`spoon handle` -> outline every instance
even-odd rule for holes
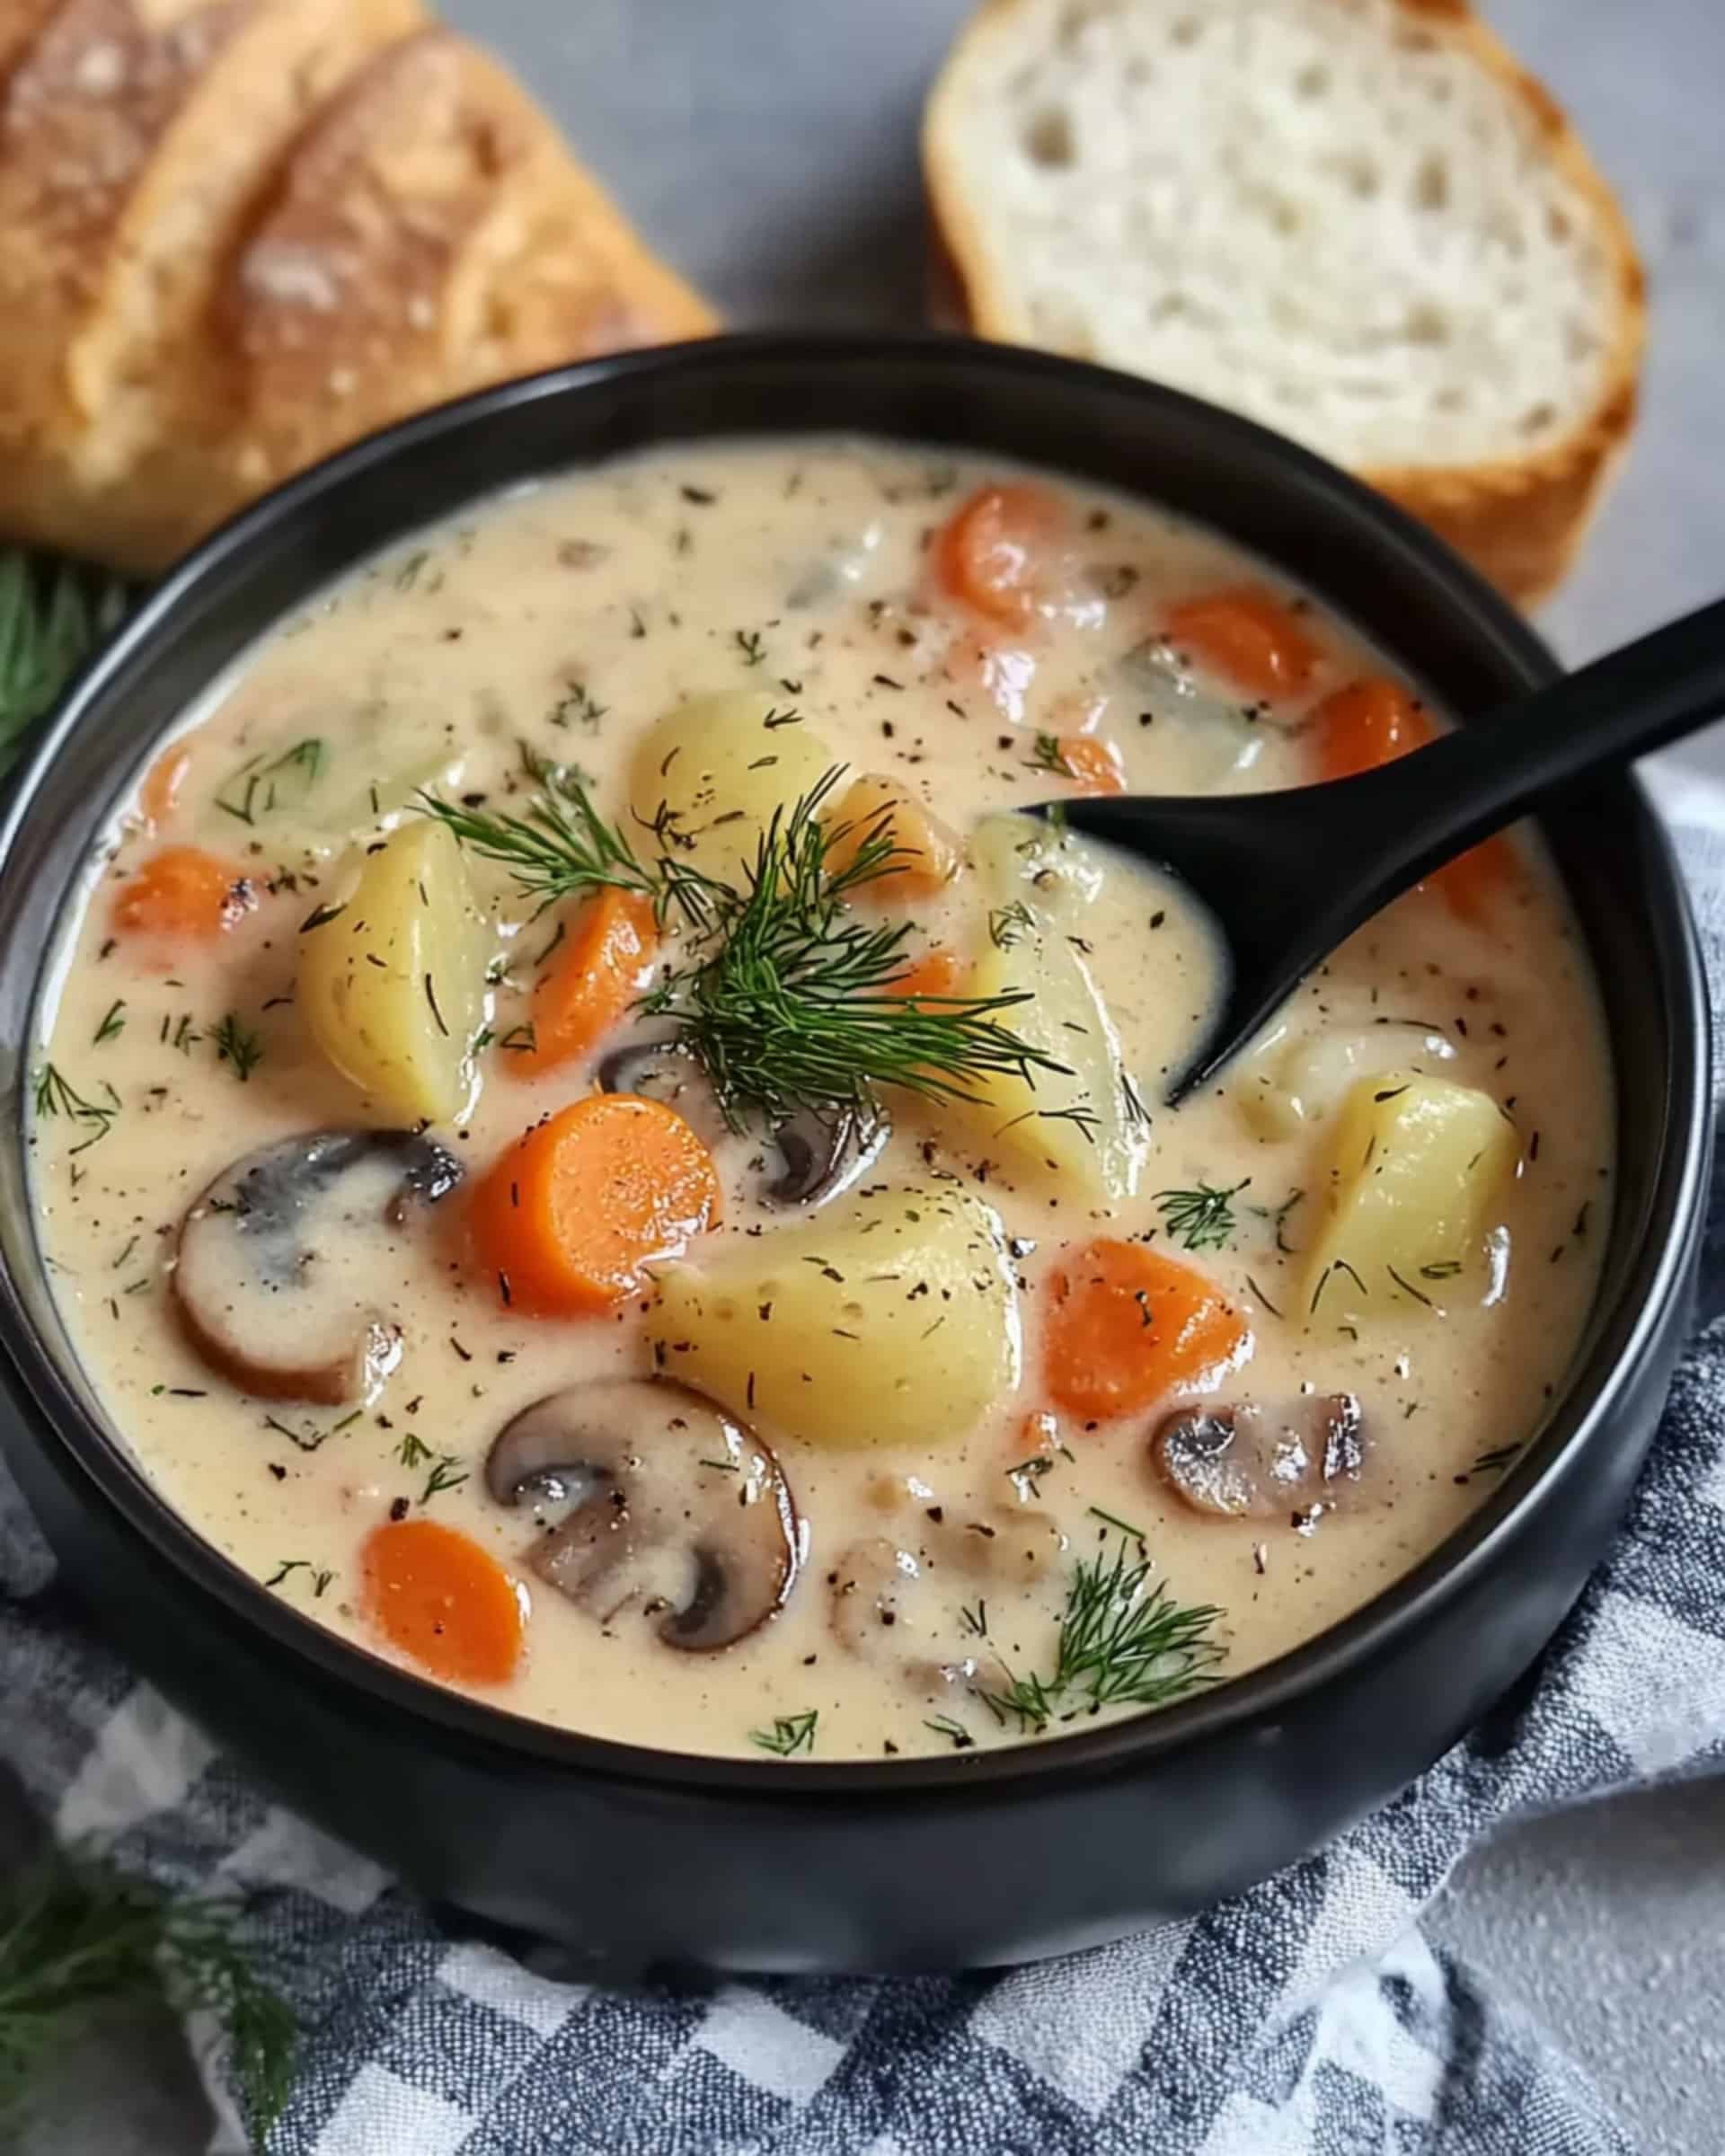
[[[1455,729],[1416,753],[1344,784],[1362,790],[1351,805],[1356,814],[1369,808],[1371,828],[1382,835],[1379,870],[1402,885],[1508,823],[1555,789],[1653,750],[1725,715],[1725,601],[1720,599],[1547,685],[1496,720]]]

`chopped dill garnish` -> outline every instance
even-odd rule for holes
[[[240,765],[214,797],[216,807],[249,826],[283,804],[296,807],[304,801],[323,773],[327,747],[322,738],[306,738],[267,762],[261,751]]]
[[[209,1036],[216,1045],[217,1060],[228,1063],[239,1082],[247,1083],[252,1072],[263,1059],[264,1050],[260,1033],[243,1027],[234,1012],[227,1012]]]
[[[1022,900],[1013,900],[989,912],[988,929],[991,941],[997,949],[1011,949],[1020,941],[1024,933],[1034,929],[1034,917]]]
[[[1515,1462],[1525,1448],[1522,1443],[1517,1442],[1487,1450],[1477,1455],[1470,1464],[1468,1474],[1502,1474]]]
[[[1209,1635],[1223,1612],[1216,1606],[1176,1604],[1163,1581],[1151,1582],[1152,1564],[1134,1530],[1126,1530],[1111,1560],[1104,1554],[1077,1563],[1061,1620],[1054,1667],[1048,1674],[1009,1675],[1004,1691],[980,1691],[978,1695],[999,1720],[1013,1719],[1022,1730],[1041,1731],[1052,1722],[1113,1705],[1161,1706],[1215,1681],[1225,1650]],[[1135,1540],[1141,1553],[1134,1562],[1128,1553]]]
[[[1276,1249],[1284,1255],[1297,1254],[1284,1240],[1283,1228],[1288,1216],[1304,1199],[1305,1193],[1303,1188],[1296,1188],[1276,1207],[1252,1206],[1246,1209],[1270,1224],[1274,1232]]]
[[[811,1710],[799,1714],[776,1717],[771,1729],[753,1729],[748,1732],[749,1741],[759,1748],[783,1757],[792,1756],[800,1752],[812,1753],[818,1719],[818,1710]]]
[[[48,1120],[62,1115],[87,1128],[90,1134],[69,1150],[72,1156],[85,1151],[108,1135],[122,1103],[111,1086],[103,1085],[110,1098],[106,1104],[91,1100],[79,1094],[55,1065],[48,1061],[38,1067],[35,1076],[33,1095],[35,1113],[39,1119]]]
[[[743,657],[746,667],[754,667],[763,663],[766,656],[762,634],[759,631],[739,629],[734,632],[734,640]]]
[[[243,1937],[244,1912],[234,1900],[180,1898],[152,1882],[125,1876],[106,1861],[81,1852],[58,1852],[0,1885],[0,2140],[8,2144],[33,2070],[74,2038],[93,2010],[103,2002],[165,1993],[181,2011],[202,2010],[214,2016],[227,2039],[226,2075],[243,2101],[260,2144],[286,2101],[297,2034],[294,2015],[265,1980],[263,1958]]]
[[[962,1751],[975,1747],[976,1739],[957,1719],[948,1714],[924,1719],[924,1727],[950,1740],[955,1751]]]
[[[439,1457],[432,1468],[419,1500],[420,1507],[428,1506],[438,1495],[459,1487],[470,1479],[469,1471],[461,1468],[457,1456],[444,1454]]]
[[[589,732],[597,731],[600,720],[607,714],[609,708],[597,702],[585,684],[578,681],[571,683],[566,692],[553,705],[547,716],[549,723],[561,729],[566,729],[572,721]]]
[[[1031,756],[1025,760],[1027,768],[1045,770],[1056,775],[1070,779],[1075,775],[1065,755],[1059,737],[1051,732],[1039,731],[1034,735]]]
[[[127,1006],[124,999],[116,999],[104,1015],[93,1036],[93,1046],[119,1037],[123,1032],[126,1021],[125,1015]]]
[[[1156,1193],[1155,1201],[1171,1233],[1190,1251],[1226,1248],[1238,1228],[1231,1200],[1250,1183],[1250,1177],[1226,1188],[1216,1188],[1201,1181],[1191,1189],[1169,1189]]]
[[[396,1449],[397,1455],[402,1466],[411,1469],[423,1463],[432,1457],[430,1450],[416,1434],[410,1432],[404,1435]]]

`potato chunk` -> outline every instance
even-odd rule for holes
[[[630,805],[634,817],[664,832],[675,857],[724,882],[740,884],[775,813],[787,814],[836,762],[829,747],[796,712],[791,697],[733,691],[700,697],[671,709],[649,729],[637,749],[631,777]]]
[[[889,870],[859,888],[864,893],[900,901],[937,892],[960,872],[963,857],[962,844],[956,834],[911,797],[903,783],[880,774],[868,773],[855,779],[840,797],[829,820],[836,835],[827,853],[827,864],[835,873],[851,865],[864,840],[883,830],[898,851]]]
[[[1019,1379],[1021,1335],[1017,1298],[999,1218],[982,1200],[954,1189],[910,1187],[876,1192],[843,1214],[753,1239],[731,1239],[721,1256],[663,1271],[650,1325],[655,1359],[665,1374],[707,1394],[741,1418],[762,1418],[796,1438],[835,1446],[932,1445],[960,1439]]]
[[[1517,1173],[1520,1147],[1513,1127],[1490,1094],[1449,1081],[1393,1072],[1358,1080],[1348,1096],[1337,1124],[1325,1186],[1323,1223],[1308,1253],[1304,1292],[1307,1308],[1326,1322],[1421,1301],[1441,1305],[1449,1284],[1479,1261],[1481,1241],[1497,1191]]]
[[[1070,932],[1099,889],[1101,871],[1094,851],[1075,841],[1056,839],[1023,819],[992,819],[978,831],[972,851],[993,906],[990,944],[959,992],[978,998],[1027,992],[1029,998],[1001,1012],[1001,1023],[1066,1067],[1059,1071],[1037,1070],[1033,1085],[1013,1073],[987,1074],[971,1082],[972,1102],[954,1104],[950,1114],[971,1143],[1007,1170],[1103,1207],[1129,1195],[1137,1186],[1145,1151],[1144,1126],[1127,1088],[1118,1037]]]
[[[1242,1113],[1259,1135],[1272,1139],[1310,1135],[1335,1114],[1356,1080],[1398,1069],[1420,1074],[1455,1060],[1456,1048],[1440,1031],[1410,1021],[1387,1021],[1351,1027],[1321,1024],[1310,1030],[1296,1030],[1283,1020],[1243,1058],[1232,1089]]]
[[[447,1120],[460,1113],[472,1088],[471,1043],[482,1016],[487,950],[483,929],[459,844],[444,826],[429,820],[409,824],[365,857],[349,897],[332,911],[320,906],[301,938],[296,1001],[312,1036],[328,1060],[391,1121]]]

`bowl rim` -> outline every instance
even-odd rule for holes
[[[1562,1484],[1658,1337],[1668,1304],[1682,1287],[1689,1236],[1702,1195],[1711,1112],[1704,977],[1685,887],[1660,824],[1641,783],[1629,775],[1611,786],[1612,805],[1640,859],[1655,936],[1648,955],[1670,1013],[1673,1054],[1663,1078],[1667,1109],[1640,1237],[1614,1302],[1597,1306],[1583,1346],[1596,1373],[1577,1365],[1515,1469],[1430,1551],[1347,1616],[1270,1661],[1172,1706],[1029,1742],[880,1760],[774,1759],[676,1752],[565,1730],[439,1685],[341,1638],[263,1588],[183,1519],[75,1396],[22,1301],[13,1274],[15,1250],[35,1250],[33,1222],[0,1221],[0,1339],[38,1429],[159,1559],[319,1679],[407,1718],[419,1736],[615,1785],[805,1807],[823,1801],[888,1811],[898,1804],[1026,1800],[1048,1789],[1137,1771],[1296,1710],[1305,1694],[1390,1649],[1478,1579],[1535,1512],[1561,1498]],[[1236,414],[1148,380],[1028,349],[942,334],[770,333],[723,337],[595,359],[480,391],[371,435],[296,476],[231,518],[170,572],[82,672],[18,773],[0,822],[0,878],[10,874],[14,844],[55,758],[201,583],[240,560],[279,524],[451,434],[487,426],[541,400],[576,397],[590,386],[693,371],[793,364],[815,369],[900,361],[1031,378],[1055,376],[1146,402],[1276,461],[1413,568],[1441,606],[1493,633],[1502,656],[1534,683],[1559,670],[1544,641],[1468,564],[1395,505],[1303,447]],[[39,959],[30,1017],[39,1006],[44,961]],[[1028,458],[1057,472],[1057,456]],[[792,431],[766,423],[764,438]]]

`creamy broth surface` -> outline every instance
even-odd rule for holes
[[[509,1710],[599,1736],[690,1751],[835,1757],[939,1753],[1081,1726],[1094,1706],[1079,1681],[1029,1716],[1013,1680],[1054,1673],[1078,1568],[1118,1567],[1195,1618],[1202,1682],[1246,1672],[1334,1622],[1419,1561],[1491,1489],[1564,1375],[1593,1298],[1612,1207],[1612,1079],[1588,964],[1555,879],[1526,837],[1501,842],[1479,899],[1419,890],[1358,934],[1220,1082],[1172,1112],[1161,1099],[1218,992],[1217,954],[1180,894],[1104,850],[986,819],[1120,776],[1134,791],[1251,791],[1320,778],[1336,692],[1386,669],[1357,639],[1213,537],[1095,488],[1051,479],[1058,574],[1019,601],[1012,519],[980,540],[994,610],[942,580],[950,521],[977,490],[1030,477],[922,448],[833,442],[698,446],[561,479],[482,507],[346,579],[262,642],[162,754],[94,872],[44,1018],[33,1142],[43,1242],[77,1348],[115,1427],[164,1496],[218,1549],[318,1622],[412,1668],[376,1621],[362,1547],[385,1522],[430,1519],[474,1538],[530,1613],[514,1674],[467,1687]],[[596,1064],[640,1022],[627,1016],[592,1052],[542,1071],[523,1031],[584,900],[536,908],[502,864],[461,851],[482,912],[471,1100],[427,1133],[464,1171],[459,1187],[382,1216],[400,1177],[369,1154],[344,1189],[352,1224],[323,1255],[346,1297],[377,1312],[379,1353],[358,1398],[258,1397],[212,1364],[180,1320],[172,1278],[186,1211],[242,1155],[294,1135],[398,1126],[309,1038],[298,982],[311,941],[353,929],[337,915],[367,849],[422,825],[417,789],[479,815],[525,814],[538,787],[522,752],[584,773],[599,813],[651,851],[630,797],[642,738],[674,706],[731,691],[761,694],[809,767],[878,775],[957,836],[969,864],[938,893],[907,901],[864,890],[856,920],[912,923],[904,963],[955,956],[939,993],[962,995],[971,964],[1031,965],[1009,879],[1105,1011],[1127,1113],[1046,1125],[1053,1169],[990,1138],[985,1118],[882,1089],[889,1134],[843,1190],[801,1210],[766,1195],[784,1160],[760,1129],[713,1137],[721,1221],[601,1314],[547,1316],[520,1308],[470,1240],[477,1186],[527,1127],[594,1091]],[[632,1598],[571,1600],[526,1561],[572,1500],[544,1489],[506,1506],[487,1492],[487,1454],[510,1418],[561,1388],[694,1372],[654,1288],[783,1235],[797,1266],[823,1255],[807,1238],[867,1208],[952,1203],[993,1224],[970,1256],[1005,1309],[997,1397],[953,1435],[919,1433],[920,1379],[856,1442],[817,1441],[739,1401],[677,1511],[717,1518],[713,1486],[748,1497],[755,1436],[774,1450],[796,1507],[801,1566],[782,1609],[732,1646],[686,1652],[659,1637],[693,1577],[674,1543],[650,1553]],[[1378,1091],[1436,1080],[1490,1095],[1506,1167],[1461,1247],[1397,1279],[1312,1265],[1336,1195],[1340,1119]],[[1048,1322],[1099,1236],[1169,1259],[1207,1281],[1231,1329],[1215,1365],[1120,1415],[1075,1412],[1050,1394]],[[1296,1426],[1308,1455],[1287,1503],[1234,1517],[1194,1508],[1150,1440],[1175,1409],[1267,1402],[1273,1489]],[[1313,651],[1304,676],[1265,696],[1168,628],[1182,603],[1244,589],[1277,593]],[[183,937],[128,923],[128,897],[170,848],[217,857],[244,880],[218,933]],[[272,1355],[331,1363],[267,1282],[233,1321],[273,1334]],[[1196,1488],[1246,1451],[1199,1426],[1182,1455]],[[1059,1166],[1074,1145],[1115,1144],[1108,1197]],[[839,1323],[815,1386],[862,1391]],[[1318,1474],[1326,1437],[1366,1446],[1358,1473]],[[658,965],[682,963],[692,940],[672,912]],[[196,1260],[218,1280],[229,1258],[213,1239]],[[1170,1697],[1189,1667],[1170,1635]]]

